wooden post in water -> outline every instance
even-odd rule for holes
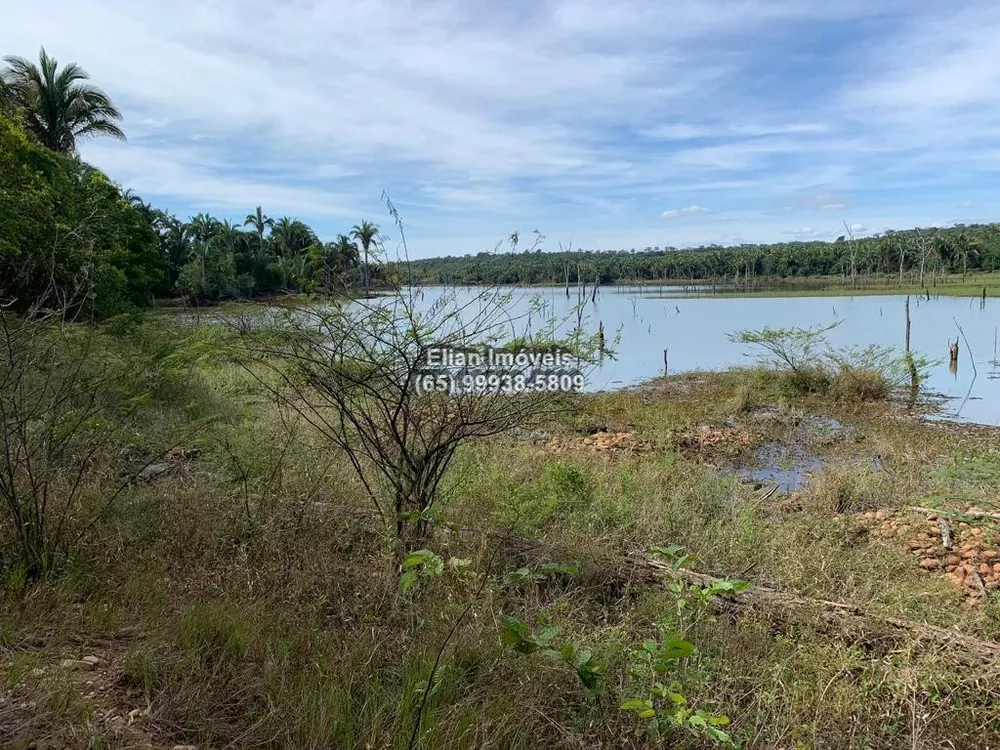
[[[908,294],[905,301],[905,350],[908,354],[910,351],[910,338],[911,330],[910,307],[910,297]]]
[[[910,306],[910,298],[908,294],[905,301],[905,355],[910,375],[911,383],[911,401],[915,400],[918,390],[919,383],[917,370],[910,349],[911,329]]]
[[[949,368],[953,373],[958,371],[957,370],[959,355],[959,340],[957,337],[955,343],[949,343]]]
[[[602,356],[604,355],[605,351],[605,338],[603,322],[602,320],[599,324],[598,339],[599,345],[599,349]]]
[[[668,373],[668,348],[665,348],[663,353],[664,359],[664,375],[666,376]]]
[[[982,293],[981,304],[980,309],[983,310],[985,309],[986,301],[986,291],[987,293],[986,287],[984,287]]]

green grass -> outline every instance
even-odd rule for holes
[[[909,618],[988,638],[1000,633],[1000,604],[969,612],[951,582],[921,573],[906,548],[872,538],[858,520],[862,510],[902,508],[932,496],[990,502],[1000,465],[982,433],[945,432],[908,419],[891,402],[803,393],[772,373],[756,370],[677,376],[631,391],[593,395],[545,429],[571,446],[558,454],[521,437],[503,436],[463,447],[441,489],[440,511],[454,531],[440,531],[427,545],[442,557],[468,560],[399,594],[390,529],[374,515],[352,467],[301,420],[288,420],[264,394],[260,381],[224,356],[227,344],[183,328],[162,346],[184,354],[150,380],[153,395],[121,441],[153,446],[184,440],[203,449],[180,469],[132,487],[58,574],[29,586],[8,568],[0,613],[0,743],[47,741],[71,746],[114,747],[128,744],[103,711],[151,710],[129,729],[158,745],[374,748],[406,748],[432,663],[442,654],[416,744],[417,748],[654,747],[618,704],[641,687],[628,673],[625,653],[664,627],[682,628],[699,650],[671,677],[693,706],[732,718],[731,732],[746,748],[935,748],[984,746],[998,741],[998,683],[988,674],[973,680],[944,655],[913,642],[838,636],[812,610],[784,620],[765,610],[697,620],[678,608],[679,594],[642,584],[625,560],[651,546],[683,545],[691,567],[813,597],[854,603],[877,615]],[[763,497],[736,474],[761,444],[802,440],[826,462],[812,485],[787,497]],[[558,639],[591,651],[605,673],[605,694],[593,699],[566,664],[539,654],[520,654],[502,645],[499,627],[511,616],[533,628],[560,627]],[[85,679],[68,680],[56,671],[61,660],[98,652],[117,676],[92,698]],[[582,445],[585,427],[602,423],[652,445],[649,453],[601,454]],[[842,439],[800,438],[800,423],[809,413],[836,417],[852,427]],[[681,439],[701,426],[747,431],[750,443],[692,447]],[[145,361],[159,340],[155,328],[122,334],[119,354]],[[577,574],[540,574],[544,563],[573,564]],[[666,746],[703,747],[705,742],[675,733]],[[525,581],[514,574],[524,567],[538,576]],[[860,468],[875,455],[883,468]]]

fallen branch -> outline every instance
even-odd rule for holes
[[[792,620],[794,616],[812,610],[825,626],[855,642],[869,642],[880,639],[904,637],[936,647],[955,661],[967,665],[980,665],[992,663],[1000,657],[1000,643],[983,640],[946,628],[918,623],[903,619],[873,614],[855,605],[807,597],[762,586],[754,586],[741,594],[728,597],[717,597],[714,604],[719,610],[736,612],[765,610],[770,617],[783,621]],[[709,585],[716,577],[676,568],[644,555],[630,558],[636,568],[647,571],[647,580],[653,585],[661,585],[664,579],[682,580],[690,584]]]
[[[989,666],[1000,659],[1000,643],[984,640],[947,628],[872,613],[852,604],[808,597],[764,586],[754,586],[739,594],[715,597],[712,604],[720,611],[736,613],[748,612],[763,613],[776,622],[805,621],[811,612],[810,625],[820,621],[831,635],[835,634],[852,643],[870,643],[881,640],[907,640],[919,642],[936,648],[954,662],[968,666]],[[631,554],[624,558],[620,578],[628,582],[662,587],[666,580],[678,580],[701,586],[708,586],[723,575],[701,573],[686,569],[677,569],[643,552]],[[535,563],[572,556],[572,552],[535,540],[503,536],[503,550],[524,563]],[[447,532],[501,538],[497,534],[468,527],[453,527]],[[371,510],[355,510],[350,515],[371,517]],[[922,508],[910,508],[918,511],[941,515],[940,511]]]

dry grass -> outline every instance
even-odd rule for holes
[[[954,493],[988,501],[1000,463],[981,435],[951,434],[905,418],[890,405],[859,409],[853,400],[791,394],[780,380],[756,371],[678,377],[632,392],[596,395],[547,431],[561,440],[558,454],[520,435],[473,444],[461,452],[441,494],[439,531],[430,546],[444,557],[470,561],[438,578],[423,578],[410,596],[399,596],[388,528],[374,516],[349,468],[303,425],[285,420],[233,364],[211,356],[191,372],[188,385],[147,412],[146,430],[131,442],[162,440],[197,425],[202,453],[178,470],[135,488],[60,576],[23,590],[11,576],[0,615],[0,742],[23,748],[31,741],[86,747],[192,744],[202,747],[406,748],[430,665],[446,641],[419,737],[421,748],[633,748],[653,746],[617,703],[634,689],[624,654],[665,625],[684,627],[699,650],[675,677],[693,705],[731,716],[733,734],[748,748],[971,748],[1000,743],[997,676],[956,670],[948,657],[907,643],[838,638],[808,616],[795,623],[777,621],[766,611],[691,623],[677,610],[677,592],[649,590],[628,577],[623,557],[653,545],[682,544],[696,570],[731,576],[989,637],[998,632],[996,602],[969,611],[951,580],[919,570],[905,545],[870,535],[858,514]],[[804,419],[815,412],[841,419],[852,427],[837,438],[806,441],[827,463],[811,483],[789,495],[771,495],[740,480],[735,468],[766,441],[797,439]],[[562,627],[560,637],[590,649],[605,670],[606,693],[594,701],[564,664],[504,649],[498,633],[506,617]],[[98,652],[107,662],[99,692],[59,677],[61,660]],[[595,424],[632,436],[650,449],[596,451],[583,440]],[[580,572],[503,585],[504,575],[547,562],[577,564]],[[682,444],[681,436],[725,427],[750,434],[749,441]],[[676,735],[671,746],[698,747],[700,742]]]

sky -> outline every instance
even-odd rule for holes
[[[50,0],[5,6],[0,27],[0,53],[36,58],[41,45],[61,62],[78,62],[122,110],[128,141],[92,140],[81,145],[81,156],[145,199],[184,218],[203,211],[240,221],[260,203],[268,215],[301,217],[328,240],[366,218],[382,226],[391,256],[405,252],[385,195],[401,218],[409,258],[491,251],[514,231],[527,238],[540,231],[545,249],[568,247],[596,250],[818,239],[912,227],[996,220],[1000,167],[1000,7],[994,0],[943,3],[921,0],[690,0],[686,2],[610,0],[325,0],[170,0]]]

